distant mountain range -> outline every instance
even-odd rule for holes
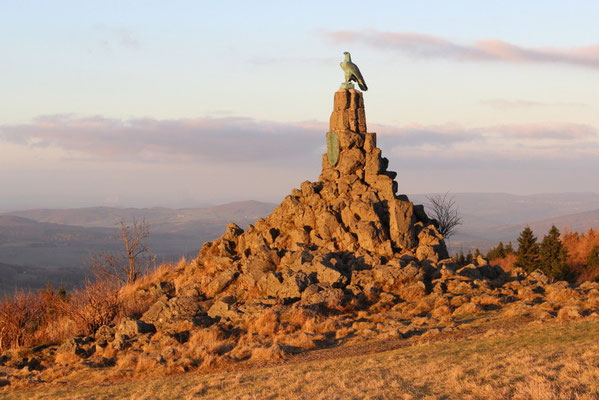
[[[482,219],[482,225],[489,223],[494,223],[498,225],[507,225],[539,220],[599,209],[599,193],[556,193],[525,195],[517,195],[501,193],[449,193],[448,196],[454,198],[462,214],[472,219],[477,218]],[[409,199],[416,203],[427,204],[427,194],[411,194]]]
[[[240,201],[211,207],[175,209],[161,207],[149,208],[92,207],[71,209],[38,209],[10,212],[3,215],[7,215],[27,218],[40,222],[52,223],[88,227],[107,227],[114,228],[122,220],[126,221],[146,219],[152,226],[155,231],[164,231],[168,232],[186,230],[196,222],[219,223],[226,221],[238,221],[242,224],[248,224],[267,214],[274,208],[275,204],[252,201]]]
[[[566,229],[573,231],[583,232],[592,227],[599,227],[599,193],[560,193],[550,194],[516,195],[500,193],[451,193],[447,195],[454,198],[463,218],[463,225],[458,228],[458,232],[448,240],[451,254],[461,250],[466,251],[478,248],[482,251],[486,251],[501,241],[505,243],[511,241],[515,243],[517,238],[524,227],[529,225],[540,240],[554,223],[562,231]],[[418,194],[409,196],[411,201],[427,205],[427,195]]]
[[[505,243],[512,241],[516,246],[516,240],[523,229],[527,226],[531,228],[540,241],[553,224],[563,233],[567,231],[578,232],[584,232],[591,228],[599,228],[599,209],[584,212],[547,218],[518,224],[506,225],[496,225],[490,224],[485,228],[479,225],[476,229],[469,225],[467,217],[464,225],[450,242],[453,251],[458,251],[462,249],[466,251],[471,249],[478,248],[485,251],[494,246],[501,240]],[[476,222],[480,224],[480,219]]]
[[[121,220],[129,224],[135,219],[140,220],[145,219],[150,225],[152,233],[148,241],[150,249],[157,255],[160,262],[177,260],[182,257],[194,257],[204,242],[214,239],[221,235],[227,223],[234,222],[245,228],[259,218],[268,215],[275,205],[253,201],[243,201],[211,207],[191,209],[150,208],[146,209],[99,207],[72,209],[36,209],[0,214],[0,273],[3,277],[0,291],[15,282],[19,287],[28,286],[34,288],[43,286],[47,280],[56,286],[61,284],[70,287],[80,282],[86,275],[85,261],[92,255],[105,251],[120,252],[122,245],[118,238],[118,225]],[[14,273],[22,271],[20,279]]]
[[[45,268],[33,266],[13,265],[12,264],[0,263],[0,295],[11,292],[16,288],[31,289],[37,289],[45,287],[47,284],[51,284],[54,288],[59,288],[62,286],[69,288],[80,283],[89,275],[86,269],[81,267],[61,268]]]
[[[183,256],[194,257],[204,242],[218,238],[228,222],[234,222],[245,228],[259,218],[267,216],[276,204],[253,201],[242,201],[217,206],[185,209],[92,207],[73,209],[34,209],[0,214],[0,273],[3,277],[0,291],[15,286],[41,287],[48,280],[54,284],[64,283],[69,287],[81,281],[86,274],[84,264],[91,254],[103,251],[119,251],[122,246],[118,239],[117,226],[121,220],[129,223],[134,219],[147,221],[151,227],[150,247],[161,261],[176,260]],[[454,198],[464,221],[457,234],[448,241],[451,253],[478,248],[485,251],[499,242],[515,241],[524,226],[529,225],[538,237],[542,238],[552,224],[575,231],[584,231],[592,227],[599,227],[599,193],[566,193],[523,196],[499,193],[451,193],[447,196]],[[411,194],[410,201],[427,205],[427,194]]]

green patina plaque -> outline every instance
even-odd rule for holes
[[[328,160],[332,166],[336,165],[339,159],[339,151],[340,153],[339,141],[337,133],[333,131],[329,131],[326,135],[327,149],[327,154]]]

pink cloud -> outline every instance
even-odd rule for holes
[[[67,115],[42,116],[28,124],[16,125],[0,125],[0,140],[35,147],[55,147],[84,155],[116,159],[128,159],[137,157],[143,159],[176,159],[191,160],[195,159],[224,160],[228,162],[249,162],[267,160],[292,158],[303,152],[311,155],[320,145],[318,133],[325,134],[326,124],[317,125],[313,123],[290,123],[286,124],[268,121],[259,121],[249,118],[239,117],[162,120],[149,118],[126,120],[111,119],[99,116],[85,117],[78,117]]]
[[[206,161],[230,164],[283,165],[303,165],[323,150],[327,123],[315,121],[282,123],[270,121],[259,121],[245,117],[199,118],[164,120],[149,118],[127,120],[111,119],[100,116],[80,117],[68,115],[42,116],[28,124],[16,125],[0,125],[0,140],[34,148],[59,148],[78,158],[99,158],[107,160],[146,161]],[[511,152],[516,157],[531,157],[533,151],[541,151],[545,154],[573,157],[582,152],[599,156],[599,134],[595,128],[588,125],[569,123],[510,124],[469,128],[452,122],[452,124],[395,126],[370,124],[369,130],[377,132],[382,149],[397,148],[424,153],[428,161],[451,154],[462,157],[483,156],[494,157],[499,152]]]
[[[376,49],[396,51],[415,58],[426,59],[438,58],[462,61],[487,61],[525,63],[555,63],[599,69],[599,45],[595,45],[583,47],[563,48],[548,47],[532,48],[520,46],[503,41],[494,39],[477,41],[470,44],[461,44],[442,38],[430,35],[405,32],[383,32],[372,30],[348,31],[325,32],[325,35],[334,42],[339,44],[354,43],[364,43]]]
[[[540,124],[521,124],[503,125],[491,127],[485,129],[486,133],[496,134],[506,139],[516,139],[545,140],[547,139],[561,141],[582,141],[589,140],[591,141],[599,139],[598,133],[596,129],[588,125],[571,123],[548,123]]]
[[[480,104],[499,109],[516,109],[538,107],[570,107],[583,108],[588,107],[586,104],[573,102],[543,102],[527,100],[517,99],[514,100],[510,99],[504,99],[499,98],[495,99],[480,100]]]

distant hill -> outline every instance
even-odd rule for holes
[[[546,232],[550,229],[551,225],[555,225],[563,230],[568,230],[574,232],[582,232],[587,230],[591,227],[595,227],[599,228],[599,209],[589,211],[556,217],[530,223],[531,228],[540,232]]]
[[[599,228],[599,209],[585,212],[554,217],[536,221],[530,221],[518,224],[498,227],[494,229],[489,230],[488,237],[493,238],[497,243],[500,239],[505,242],[510,240],[515,241],[525,226],[529,226],[533,231],[540,241],[553,224],[563,232],[567,231],[576,232],[584,232],[591,228]]]
[[[115,238],[116,230],[112,228],[90,228],[43,222],[38,222],[31,219],[9,215],[0,215],[0,262],[16,265],[26,265],[49,269],[61,268],[65,267],[70,268],[80,267],[82,260],[88,258],[91,252],[114,248],[118,244]]]
[[[599,209],[599,193],[555,193],[524,195],[517,195],[502,193],[449,193],[448,196],[455,198],[461,213],[471,218],[481,219],[497,226],[516,224],[528,221],[534,221]],[[426,204],[428,194],[411,194],[409,199],[417,203]]]
[[[0,237],[3,241],[18,238],[35,242],[53,242],[58,241],[67,242],[81,240],[83,241],[96,240],[101,237],[105,237],[109,233],[113,231],[114,227],[109,229],[103,228],[86,229],[80,226],[67,225],[59,223],[46,222],[18,216],[10,215],[0,215]]]
[[[122,248],[116,227],[121,220],[130,223],[134,218],[138,220],[145,219],[150,225],[152,233],[148,241],[151,251],[157,255],[159,262],[177,260],[183,256],[194,257],[204,242],[212,240],[221,235],[227,223],[234,222],[244,227],[271,212],[275,205],[254,201],[243,201],[211,207],[187,209],[150,208],[142,209],[128,208],[94,207],[62,210],[42,209],[19,211],[0,215],[0,263],[4,263],[0,271],[15,277],[9,279],[7,275],[3,275],[1,287],[23,286],[38,287],[47,281],[58,282],[66,276],[68,286],[80,281],[86,274],[85,262],[92,254],[104,251],[119,252]]]
[[[271,212],[275,205],[274,204],[255,201],[241,201],[211,207],[174,209],[160,207],[150,208],[140,208],[93,207],[70,209],[37,209],[11,212],[4,215],[28,218],[36,221],[88,227],[116,227],[121,220],[128,221],[145,219],[153,228],[155,232],[170,232],[182,230],[186,230],[188,225],[195,222],[207,222],[211,223],[227,221],[233,221],[241,225],[246,225]]]
[[[489,226],[485,228],[480,226],[474,228],[468,222],[467,218],[457,234],[450,241],[452,251],[467,250],[478,248],[482,251],[486,251],[490,248],[495,246],[499,241],[507,243],[511,240],[515,246],[520,232],[528,225],[540,241],[553,224],[559,228],[562,233],[566,231],[577,232],[584,232],[591,228],[599,229],[599,209],[579,213],[557,216],[534,221],[528,221],[518,224]]]
[[[79,268],[61,268],[55,269],[0,263],[0,275],[3,279],[0,279],[0,296],[11,293],[15,288],[34,289],[39,289],[44,287],[49,283],[55,288],[65,287],[70,288],[80,283],[87,276],[87,272],[83,269]]]
[[[42,275],[45,269],[50,275],[64,268],[81,273],[73,275],[81,279],[85,270],[83,263],[93,253],[104,251],[120,251],[122,245],[117,237],[118,231],[116,227],[120,220],[128,221],[145,219],[151,226],[150,247],[161,261],[176,260],[183,256],[194,257],[204,242],[212,240],[221,235],[227,223],[234,222],[244,228],[272,211],[274,204],[255,201],[243,201],[208,207],[173,209],[161,207],[141,208],[92,207],[73,209],[34,209],[0,214],[0,262],[18,268],[37,268],[35,274]],[[477,248],[485,251],[494,246],[500,241],[514,242],[525,225],[530,225],[540,239],[553,223],[561,229],[567,227],[573,231],[584,231],[591,227],[599,227],[599,193],[581,193],[542,194],[523,196],[500,193],[449,193],[456,200],[464,221],[457,234],[448,241],[451,255],[461,249],[465,251]],[[410,198],[414,203],[427,204],[426,194],[410,194]],[[25,278],[14,282],[26,282]]]
[[[454,198],[463,218],[463,224],[458,228],[458,232],[447,242],[451,254],[461,250],[465,251],[478,249],[485,251],[494,246],[500,241],[507,242],[515,242],[520,232],[526,225],[530,225],[536,235],[542,237],[553,223],[561,229],[567,226],[573,231],[584,231],[592,227],[599,227],[599,221],[591,216],[599,207],[599,193],[556,193],[525,195],[516,195],[501,193],[449,193],[448,196]],[[427,194],[413,194],[409,196],[412,201],[424,204],[428,204]]]

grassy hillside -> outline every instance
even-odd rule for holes
[[[60,385],[4,395],[5,399],[110,399],[114,398],[129,399],[279,399],[524,399],[595,399],[599,397],[599,320],[585,320],[581,322],[533,324],[520,327],[497,327],[474,335],[458,334],[438,340],[426,341],[397,342],[398,349],[372,353],[378,348],[372,343],[353,350],[345,348],[314,351],[302,359],[269,367],[208,374],[183,374],[164,378],[139,380],[130,382],[105,382],[96,386],[69,387]]]

